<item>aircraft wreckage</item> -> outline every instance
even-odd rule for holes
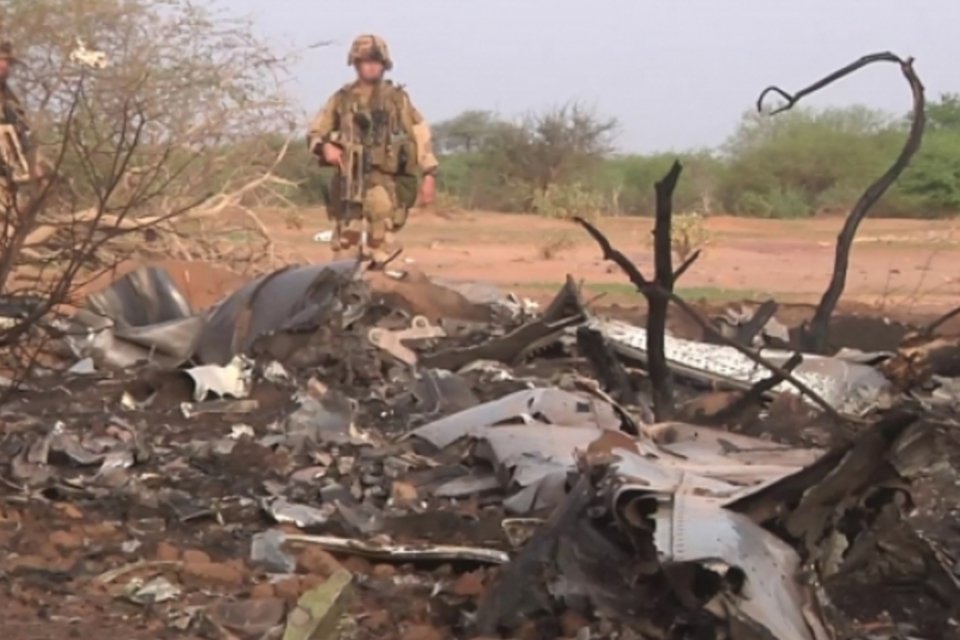
[[[64,462],[81,471],[70,483],[88,488],[123,471],[114,495],[159,496],[146,479],[169,466],[183,448],[154,435],[151,456],[139,449],[154,422],[195,421],[225,414],[235,421],[230,436],[199,445],[206,456],[230,455],[243,440],[290,457],[288,468],[248,496],[278,528],[262,528],[253,535],[248,562],[280,575],[303,571],[288,553],[292,545],[315,545],[331,553],[414,567],[449,561],[459,567],[495,567],[473,598],[462,599],[441,637],[510,637],[535,620],[541,637],[563,637],[550,623],[574,612],[583,629],[575,637],[824,640],[846,634],[856,621],[836,607],[834,584],[857,590],[901,579],[935,580],[937,597],[955,601],[960,592],[947,549],[912,519],[939,506],[919,505],[911,485],[934,465],[944,425],[932,416],[957,410],[950,379],[909,393],[889,379],[882,363],[894,354],[804,355],[792,374],[851,424],[838,426],[811,403],[798,404],[821,438],[785,437],[770,407],[806,397],[785,380],[759,397],[759,421],[746,436],[737,415],[717,424],[653,423],[644,402],[646,333],[641,327],[591,313],[569,282],[542,312],[514,298],[406,274],[366,273],[354,262],[288,268],[254,279],[208,310],[193,310],[163,270],[144,267],[90,297],[64,334],[87,372],[160,371],[182,376],[193,392],[171,413],[157,403],[158,392],[124,392],[121,404],[145,423],[134,438],[92,438],[67,419],[23,442],[10,464],[13,481],[40,487],[58,475]],[[668,336],[665,355],[685,398],[724,389],[733,399],[747,394],[770,373],[729,346]],[[397,523],[449,514],[464,523],[466,505],[496,519],[499,535],[411,535]],[[331,577],[333,603],[348,587],[363,600],[374,583],[349,572]],[[289,389],[290,403],[265,414],[256,390],[266,385]],[[206,510],[187,492],[179,517],[191,520]],[[770,361],[785,364],[794,352],[750,345]],[[314,617],[349,618],[349,607],[315,607]],[[597,362],[619,369],[621,389],[614,386]],[[291,630],[291,618],[277,617],[273,624]],[[928,414],[910,409],[923,402]]]

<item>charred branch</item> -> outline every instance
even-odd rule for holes
[[[785,381],[785,377],[777,373],[773,373],[770,377],[760,381],[744,392],[733,402],[715,416],[714,421],[719,424],[728,423],[737,419],[752,407],[762,405],[765,396],[778,386]],[[783,372],[790,373],[803,362],[802,354],[796,353],[782,367]]]
[[[859,226],[871,209],[902,174],[921,145],[926,122],[924,86],[914,70],[912,58],[903,59],[889,51],[865,56],[803,89],[794,93],[789,93],[776,86],[767,87],[761,94],[757,103],[758,110],[762,112],[765,99],[771,92],[785,98],[787,103],[771,112],[777,114],[793,108],[800,100],[865,67],[878,62],[890,62],[898,65],[910,88],[913,99],[912,120],[910,130],[900,154],[889,169],[868,187],[851,210],[837,239],[834,267],[830,282],[818,305],[813,318],[804,331],[803,341],[805,350],[822,353],[826,350],[830,320],[844,292],[852,245]]]
[[[664,178],[656,184],[656,220],[654,232],[655,264],[655,277],[653,281],[647,280],[636,266],[625,255],[613,248],[608,239],[594,226],[582,218],[574,218],[600,244],[605,259],[610,260],[623,269],[637,289],[646,299],[648,306],[647,330],[648,334],[648,368],[651,380],[654,413],[657,420],[664,421],[672,417],[674,410],[672,373],[666,361],[665,340],[668,307],[677,277],[687,270],[699,254],[693,254],[675,274],[673,267],[671,239],[673,194],[682,171],[682,165],[676,161]]]
[[[752,361],[788,382],[801,394],[807,397],[836,421],[841,422],[845,420],[836,410],[817,393],[786,370],[725,335],[697,310],[672,291],[664,291],[664,295],[688,316],[710,336],[719,343],[731,347]],[[657,285],[646,280],[636,266],[621,252],[615,249],[605,235],[587,221],[579,218],[575,219],[597,242],[604,254],[604,258],[613,262],[622,269],[638,290],[646,296]]]
[[[922,332],[922,335],[926,337],[931,337],[944,325],[956,317],[960,316],[960,305],[941,316],[936,320],[928,325]]]
[[[672,258],[672,227],[673,195],[682,170],[680,163],[675,161],[668,173],[656,186],[656,217],[654,233],[655,287],[649,289],[647,294],[648,308],[647,328],[648,332],[648,364],[652,383],[654,412],[657,420],[663,421],[671,418],[674,412],[673,399],[673,376],[667,363],[665,341],[669,299],[665,293],[672,293],[675,281]]]
[[[586,326],[581,326],[577,332],[577,340],[580,353],[588,359],[593,370],[605,391],[619,403],[629,406],[638,406],[639,398],[621,361],[610,347],[606,339],[601,332]]]
[[[779,306],[774,300],[767,300],[759,306],[753,316],[737,330],[737,339],[744,345],[751,345],[756,337],[770,321],[778,310]]]

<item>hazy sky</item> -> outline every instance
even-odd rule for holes
[[[866,53],[888,50],[914,58],[931,97],[960,89],[959,0],[512,0],[219,0],[230,11],[253,18],[260,33],[283,49],[300,48],[320,40],[332,40],[333,46],[309,50],[294,70],[297,77],[289,89],[311,113],[352,74],[345,65],[346,51],[354,34],[375,32],[387,38],[396,62],[393,78],[406,85],[429,121],[440,121],[466,109],[489,109],[511,116],[573,100],[581,101],[621,121],[620,149],[627,151],[664,150],[716,145],[724,140],[764,86],[775,82],[787,89],[799,88]],[[809,101],[815,105],[862,104],[905,113],[910,103],[908,90],[895,66],[882,64],[845,81]]]

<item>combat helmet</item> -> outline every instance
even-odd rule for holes
[[[385,70],[391,70],[393,66],[392,60],[387,43],[381,37],[371,34],[358,36],[353,42],[348,55],[347,66],[354,66],[358,61],[371,60],[376,60],[383,63]]]

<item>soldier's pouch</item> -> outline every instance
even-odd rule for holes
[[[398,173],[400,168],[399,158],[395,146],[385,147],[370,149],[369,154],[370,165],[385,174],[394,175]]]
[[[395,178],[395,190],[397,206],[394,211],[392,227],[394,231],[399,231],[405,226],[408,217],[409,211],[416,203],[419,187],[419,181],[416,176],[400,175]]]

